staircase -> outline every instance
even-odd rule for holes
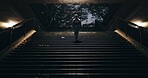
[[[113,32],[86,32],[80,33],[80,39],[83,43],[73,43],[74,39],[73,34],[72,32],[39,32],[33,35],[28,41],[28,42],[22,44],[12,52],[0,62],[0,78],[54,78],[148,78],[148,60],[145,55],[144,55],[140,52],[134,47],[125,40],[115,33]]]

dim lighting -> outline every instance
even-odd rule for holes
[[[133,23],[139,26],[146,28],[148,28],[148,22],[136,21],[132,21]]]
[[[40,12],[43,14],[44,14],[44,12]]]
[[[90,3],[90,0],[60,0],[61,3],[85,3],[89,1]]]
[[[0,28],[7,28],[12,27],[18,23],[20,22],[16,21],[9,20],[8,22],[0,22]]]

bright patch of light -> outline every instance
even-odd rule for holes
[[[96,32],[81,32],[79,33],[86,34],[96,34]]]
[[[78,9],[80,6],[81,5],[75,5],[74,7],[77,11]]]
[[[9,20],[8,22],[0,22],[0,28],[7,28],[12,27],[18,23],[20,22],[16,21]]]
[[[135,28],[140,28],[137,26],[135,26]]]
[[[132,21],[133,23],[139,26],[146,28],[148,28],[148,22],[136,21]]]
[[[130,26],[134,28],[139,28],[139,26]]]
[[[63,39],[66,37],[61,37]]]
[[[81,24],[83,25],[87,24],[91,24],[91,23],[95,24],[95,20],[96,20],[95,16],[94,16],[90,13],[88,13],[86,17],[88,17],[84,20],[82,20]]]
[[[136,26],[132,24],[127,24],[130,26],[134,28],[139,28],[139,26]]]

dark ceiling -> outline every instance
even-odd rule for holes
[[[37,3],[42,4],[40,3],[44,4],[45,2],[45,4],[54,3],[60,3],[64,4],[71,3],[85,3],[83,4],[90,3],[124,3],[128,0],[21,0],[22,1],[24,1],[28,3]],[[20,1],[20,0],[14,0],[16,1]]]

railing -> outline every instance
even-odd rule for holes
[[[37,22],[35,18],[32,18],[28,20],[20,23],[16,25],[12,26],[14,27],[8,28],[0,32],[0,52],[7,47],[9,47],[11,44],[24,35],[29,31],[32,29],[38,30],[42,30],[40,28],[40,24]]]
[[[117,28],[118,28],[124,32],[127,33],[125,34],[131,37],[137,41],[143,46],[147,47],[148,49],[148,29],[146,28],[141,27],[136,25],[132,23],[127,21],[120,18],[117,18],[116,22],[117,26]]]

